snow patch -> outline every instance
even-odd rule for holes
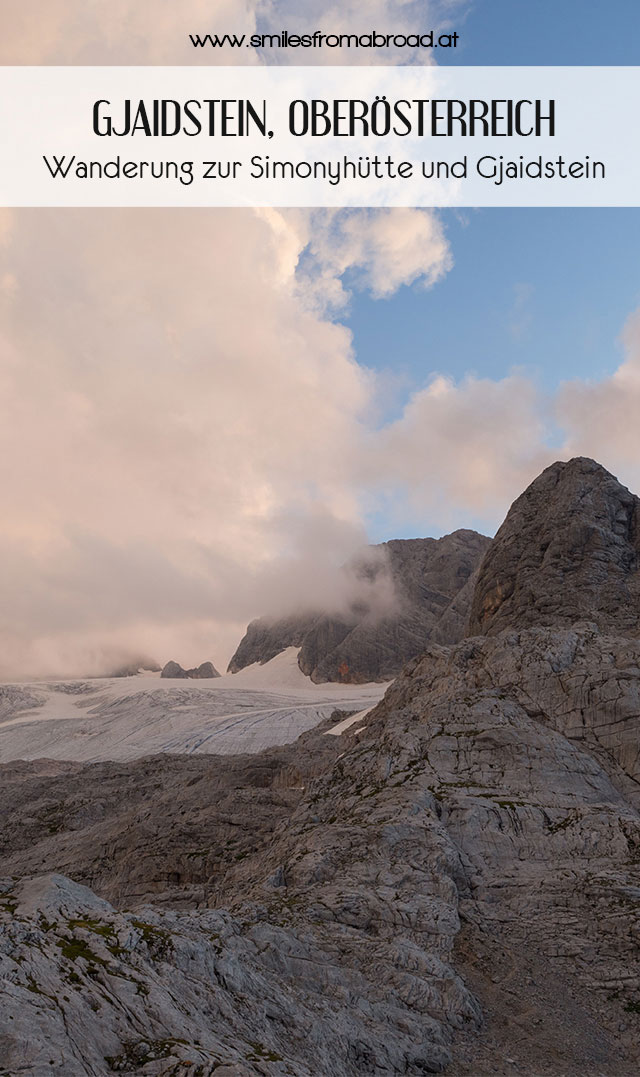
[[[330,729],[326,731],[325,735],[329,735],[336,736],[340,735],[345,731],[366,718],[374,707],[369,707],[349,716]]]
[[[367,712],[382,698],[387,684],[346,685],[337,683],[315,684],[298,669],[298,648],[290,648],[263,665],[255,664],[237,673],[204,680],[173,680],[141,674],[133,677],[22,686],[25,695],[13,700],[4,722],[0,721],[0,762],[40,758],[86,762],[133,759],[162,752],[186,754],[256,752],[271,746],[288,743],[330,717],[335,710]]]

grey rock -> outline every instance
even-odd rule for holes
[[[246,632],[228,666],[228,672],[236,673],[247,666],[256,663],[265,664],[289,647],[301,647],[305,637],[314,627],[319,617],[318,613],[308,612],[281,618],[260,618],[250,623]]]
[[[210,660],[202,663],[197,667],[187,671],[187,676],[193,679],[210,679],[219,677],[221,676]]]
[[[187,673],[176,661],[168,661],[162,669],[161,674],[161,678],[178,679],[186,679]]]
[[[486,631],[445,647],[433,641],[407,665],[369,715],[337,737],[313,729],[291,745],[250,756],[162,758],[89,766],[40,760],[0,766],[0,1069],[36,1077],[109,1073],[329,1077],[449,1072],[456,1077],[623,1077],[640,1071],[640,936],[640,641],[634,629],[633,501],[603,469],[582,460],[543,474],[545,497],[527,498],[499,535],[478,575],[475,604]],[[534,548],[530,562],[519,548],[518,525],[526,529]],[[550,559],[536,545],[541,532],[554,547]],[[21,699],[10,693],[4,701],[10,716]]]
[[[159,1066],[241,1066],[247,1074],[355,1075],[439,1072],[450,1064],[452,1074],[604,1075],[636,1073],[640,1057],[632,1014],[640,999],[640,824],[638,784],[640,729],[640,641],[601,634],[593,623],[567,629],[536,628],[468,639],[449,649],[432,644],[394,683],[358,732],[331,738],[313,730],[294,745],[247,758],[157,759],[94,767],[15,764],[3,769],[0,791],[4,841],[0,909],[6,913],[0,944],[2,1012],[19,1022],[0,1043],[0,1061],[11,1071],[23,1039],[29,1052],[23,1073],[40,1074],[47,1047],[53,1045],[63,1073],[91,1073],[107,1057],[137,1073],[154,1072],[153,1051]],[[99,899],[65,881],[36,878],[55,869],[98,891]]]
[[[344,570],[352,581],[360,579],[366,582],[362,600],[354,600],[347,611],[339,613],[308,612],[280,619],[262,618],[251,623],[229,665],[229,671],[236,672],[252,663],[268,661],[287,647],[300,647],[299,661],[300,669],[316,683],[339,681],[346,683],[384,682],[396,676],[406,661],[422,651],[435,631],[440,642],[458,642],[466,628],[472,596],[468,582],[491,541],[473,531],[459,530],[440,539],[391,540],[353,560]],[[378,595],[393,596],[390,603],[387,598],[377,600]]]
[[[294,744],[252,755],[200,756],[156,755],[130,763],[100,763],[88,765],[40,760],[34,763],[16,762],[0,766],[0,820],[0,874],[35,875],[54,871],[91,886],[113,904],[128,907],[148,901],[185,906],[227,900],[226,880],[229,870],[271,841],[278,829],[286,826],[308,783],[342,752],[340,739],[313,732]]]
[[[545,470],[514,503],[482,562],[470,615],[469,634],[496,633],[508,627],[569,624],[581,620],[592,620],[603,630],[633,635],[640,634],[640,501],[594,460],[575,458],[566,463],[557,462]]]
[[[321,928],[316,932],[268,923],[258,906],[237,915],[207,909],[188,913],[141,908],[132,913],[120,912],[64,878],[52,876],[23,880],[5,894],[5,908],[0,908],[0,958],[2,1001],[0,1060],[8,1072],[40,1077],[58,1071],[68,1076],[125,1072],[140,1074],[211,1075],[223,1072],[244,1076],[262,1074],[339,1077],[365,1072],[440,1073],[447,1058],[445,1037],[428,1013],[440,1000],[463,1019],[477,1020],[477,1012],[457,978],[437,959],[422,960],[416,947],[398,951],[399,970],[387,987],[397,986],[398,996],[387,996],[376,987],[376,960],[384,959],[386,943],[371,944],[353,968],[347,968]],[[346,932],[345,946],[356,951]],[[366,956],[374,963],[367,971]]]
[[[220,673],[215,668],[211,662],[204,662],[198,667],[191,668],[186,670],[174,661],[169,661],[163,668],[161,672],[161,677],[171,679],[208,679],[220,677]]]

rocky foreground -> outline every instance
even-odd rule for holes
[[[325,736],[327,722],[287,747],[245,757],[159,757],[119,764],[19,763],[1,768],[2,882],[0,886],[0,1074],[104,1075],[116,1072],[174,1075],[338,1077],[360,1074],[548,1075],[630,1077],[640,1070],[640,645],[635,626],[639,502],[592,461],[578,460],[549,469],[518,501],[483,562],[473,602],[473,635],[448,648],[433,643],[407,666],[376,707],[338,737]]]

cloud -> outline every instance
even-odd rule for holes
[[[179,0],[109,0],[109,4],[93,0],[0,0],[2,31],[0,38],[0,64],[190,64],[250,64],[263,61],[313,64],[404,62],[431,62],[431,53],[422,49],[417,54],[408,49],[267,49],[259,56],[253,48],[193,48],[189,34],[228,34],[279,33],[286,28],[291,34],[319,30],[333,34],[381,32],[386,33],[423,32],[431,28],[452,29],[451,19],[469,7],[467,0],[433,0],[427,6],[423,0],[372,0],[365,10],[354,0],[326,6],[320,13],[316,3],[293,4],[288,0]]]
[[[403,526],[428,519],[436,529],[473,524],[492,532],[501,521],[510,503],[542,469],[554,461],[584,454],[597,459],[633,490],[640,490],[640,428],[636,419],[640,411],[640,310],[630,316],[622,334],[625,359],[611,376],[592,382],[576,379],[561,383],[554,393],[542,394],[531,377],[517,371],[500,380],[467,376],[459,382],[437,374],[427,386],[412,395],[398,421],[368,433],[360,481],[365,488],[383,495],[386,515]]]
[[[628,320],[622,332],[622,342],[625,354],[624,361],[611,376],[598,382],[587,382],[575,379],[564,384],[559,391],[556,406],[557,421],[565,432],[563,452],[570,455],[588,454],[595,457],[610,469],[618,472],[622,480],[636,490],[640,490],[640,428],[637,420],[640,409],[640,311],[636,311]]]
[[[351,214],[257,211],[25,210],[0,214],[0,452],[3,499],[0,675],[98,672],[140,652],[190,665],[209,657],[223,666],[248,619],[265,611],[282,612],[295,605],[335,605],[344,599],[338,568],[364,542],[367,511],[386,512],[389,538],[397,526],[423,534],[481,522],[489,532],[499,524],[509,503],[548,462],[580,452],[595,456],[633,487],[639,488],[640,314],[631,318],[623,334],[625,358],[615,374],[596,383],[566,382],[555,395],[544,395],[522,371],[497,380],[469,377],[457,382],[438,374],[411,396],[398,420],[376,425],[378,381],[354,356],[349,332],[334,313],[356,283],[380,295],[412,281],[429,287],[445,273],[452,259],[440,223],[424,211],[391,211]]]
[[[388,298],[402,286],[417,283],[427,289],[444,277],[452,265],[452,256],[439,218],[434,214],[407,208],[389,210],[319,211],[306,216],[307,237],[313,270],[312,277],[322,286],[322,295],[337,307],[344,305],[349,298],[342,279],[348,271],[352,283],[371,292],[374,298]]]
[[[0,675],[101,672],[140,652],[190,665],[208,658],[223,667],[248,618],[265,611],[282,612],[294,604],[338,603],[343,596],[338,568],[365,540],[365,514],[377,511],[418,533],[483,521],[488,531],[499,523],[509,503],[547,462],[579,452],[596,456],[631,485],[640,488],[640,315],[631,319],[624,333],[625,360],[614,374],[598,383],[571,381],[547,398],[523,372],[495,380],[469,377],[458,383],[437,375],[409,399],[398,421],[377,427],[377,397],[383,385],[354,356],[349,331],[338,321],[354,287],[385,300],[403,286],[433,287],[450,269],[453,261],[439,218],[423,210],[350,211],[0,211],[0,465],[3,499],[0,614]],[[320,27],[315,5],[261,4],[120,0],[105,5],[92,0],[2,0],[1,63],[229,63],[229,53],[191,49],[187,33],[320,28],[330,32],[427,28],[465,8],[449,3],[429,5],[376,0],[364,16],[356,3],[324,8]],[[296,62],[335,62],[346,58],[336,53],[293,57]],[[511,317],[526,329],[527,297],[523,292]],[[235,62],[265,62],[249,48],[233,55]],[[363,50],[348,62],[390,60]]]
[[[416,521],[429,519],[441,527],[457,527],[472,518],[483,521],[492,530],[510,501],[555,455],[547,445],[548,406],[534,385],[525,375],[513,374],[500,380],[467,377],[458,384],[443,375],[435,376],[427,387],[412,395],[400,419],[371,435],[363,480],[370,485],[378,483],[388,499],[388,512],[397,504],[396,515],[406,521],[408,511]]]
[[[249,34],[255,30],[257,4],[233,0],[181,0],[180,4],[172,0],[111,0],[107,3],[95,0],[0,0],[3,30],[0,39],[0,64],[116,64],[211,64],[232,62],[242,64],[256,62],[255,51],[247,49],[194,49],[189,40],[189,34],[211,32]]]
[[[350,286],[365,287],[384,297],[406,282],[430,286],[447,271],[451,255],[436,217],[419,210],[350,213],[253,211],[24,211],[0,214],[0,431],[4,516],[0,555],[7,570],[0,609],[0,673],[92,670],[130,648],[193,661],[211,656],[222,665],[247,617],[294,602],[336,595],[336,567],[366,540],[357,471],[361,444],[375,401],[376,384],[354,359],[349,333],[331,313],[348,302]],[[77,64],[279,62],[340,62],[339,53],[258,56],[253,50],[194,50],[187,41],[189,32],[250,33],[254,30],[317,28],[317,10],[272,3],[115,0],[107,6],[91,0],[1,0],[3,12],[0,62]],[[382,1],[367,11],[366,27],[356,5],[324,10],[321,28],[332,32],[424,26],[425,6]],[[363,62],[381,58],[363,50]]]
[[[348,246],[332,264],[321,251],[308,253],[302,281],[297,270],[311,231],[302,214],[242,211],[24,210],[3,215],[0,259],[0,433],[4,522],[0,554],[8,572],[0,610],[0,653],[3,672],[32,670],[35,659],[59,653],[54,639],[64,637],[64,653],[98,653],[107,635],[138,650],[151,648],[154,638],[178,648],[186,619],[201,624],[201,645],[229,652],[236,640],[239,620],[260,613],[266,603],[301,601],[300,588],[329,592],[331,573],[365,539],[357,467],[376,392],[371,375],[354,360],[348,329],[326,315],[341,275],[362,264],[355,218],[347,221]],[[422,211],[412,211],[414,228],[406,227],[408,280],[417,272],[411,232],[422,232],[421,266],[427,281],[443,273],[449,255],[441,232]],[[388,257],[389,278],[401,283],[401,246],[367,239],[380,274]],[[362,217],[361,228],[377,236],[379,218],[374,214]],[[320,545],[307,542],[313,532],[323,536]]]

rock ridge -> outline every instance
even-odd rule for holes
[[[385,682],[397,675],[406,661],[418,654],[433,636],[444,643],[455,643],[464,635],[472,594],[469,583],[491,540],[474,531],[461,529],[441,538],[393,540],[370,548],[345,568],[352,590],[358,595],[358,580],[364,583],[361,599],[355,598],[346,611],[333,613],[310,611],[281,618],[261,618],[251,623],[229,665],[229,672],[237,672],[249,664],[266,662],[288,647],[300,647],[299,666],[315,683],[338,681],[346,683]]]
[[[210,679],[220,677],[220,674],[210,661],[203,662],[197,667],[185,670],[181,665],[174,661],[169,661],[163,668],[161,672],[161,677],[169,679]]]

